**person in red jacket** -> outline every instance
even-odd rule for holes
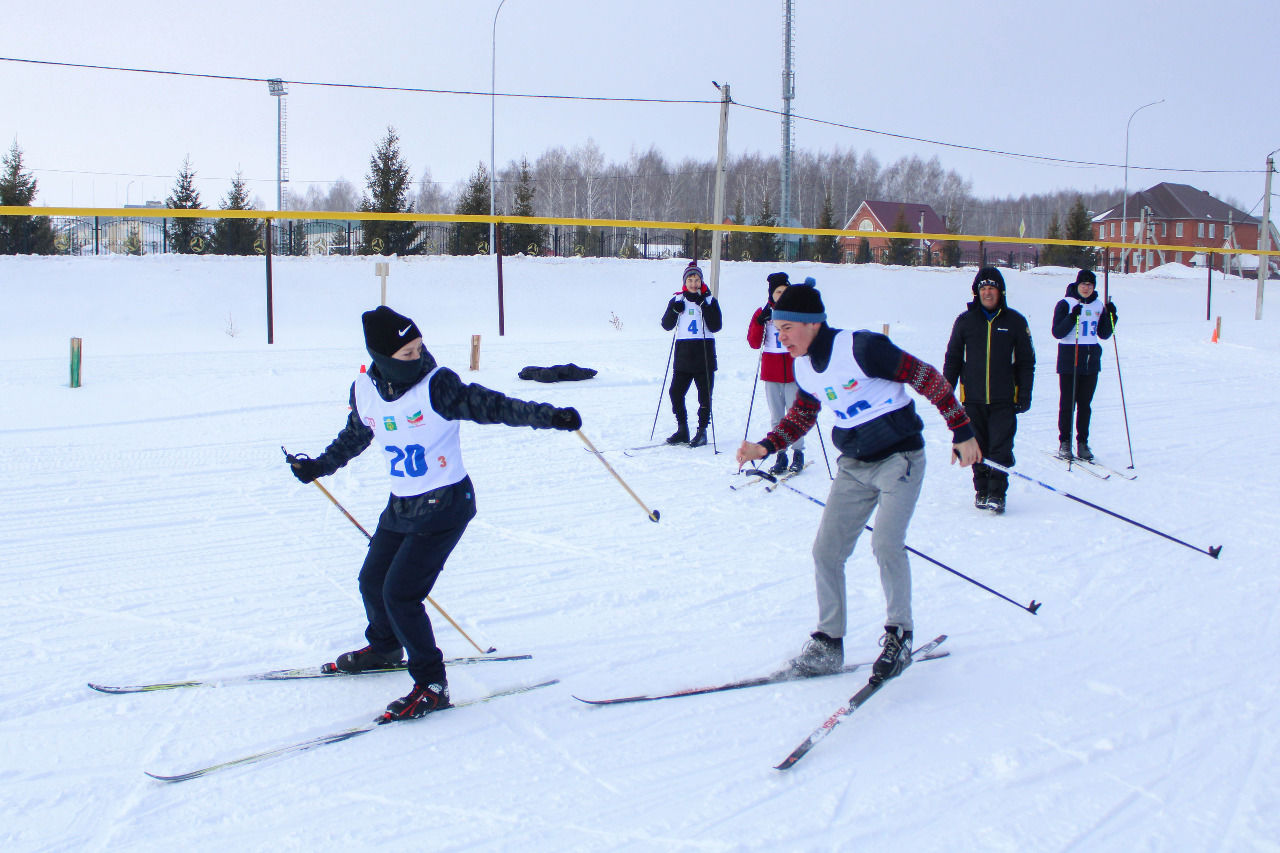
[[[755,311],[748,325],[747,340],[751,348],[762,350],[759,377],[763,382],[771,420],[771,427],[776,427],[794,403],[797,388],[792,357],[780,343],[778,331],[772,320],[772,313],[777,301],[790,284],[786,272],[776,272],[767,276],[768,296],[766,304]],[[785,450],[778,452],[770,472],[776,475],[789,471],[797,473],[804,468],[803,436],[793,445],[790,467]],[[813,286],[813,279],[807,278],[802,286]]]

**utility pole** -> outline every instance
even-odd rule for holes
[[[1266,158],[1266,173],[1262,220],[1260,224],[1261,230],[1259,242],[1259,247],[1262,253],[1270,251],[1270,206],[1272,179],[1272,175],[1275,170],[1273,155],[1277,152],[1273,152]],[[1264,285],[1269,275],[1269,255],[1259,254],[1255,318],[1261,321],[1263,312]]]
[[[725,186],[727,179],[727,131],[729,106],[731,102],[730,87],[728,83],[721,85],[713,81],[722,94],[713,211],[713,223],[718,228],[724,219],[724,208]],[[713,229],[710,270],[710,287],[713,295],[718,299],[718,281],[723,231]]]
[[[791,227],[792,210],[791,199],[793,146],[792,145],[792,101],[795,95],[793,62],[793,0],[784,0],[784,48],[782,82],[782,97],[783,103],[780,224],[785,227]],[[792,244],[792,235],[788,235],[784,241],[784,260],[795,260],[791,250]]]

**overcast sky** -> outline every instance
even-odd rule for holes
[[[1274,0],[1078,0],[1070,3],[991,0],[921,0],[913,3],[795,0],[796,116],[965,146],[1109,165],[1088,167],[974,152],[797,119],[794,135],[796,150],[840,147],[873,153],[885,165],[906,154],[932,157],[969,178],[978,197],[1123,186],[1126,124],[1135,108],[1164,98],[1132,119],[1129,152],[1130,191],[1164,181],[1192,183],[1260,215],[1265,155],[1280,146],[1275,54],[1280,48],[1280,16]],[[218,2],[203,4],[63,1],[4,5],[0,57],[212,74],[488,93],[491,89],[491,43],[497,0],[441,2]],[[18,142],[40,185],[37,204],[107,206],[165,198],[185,157],[191,157],[206,206],[216,207],[238,169],[266,208],[275,206],[276,103],[262,83],[79,69],[0,61],[0,143]],[[712,80],[731,83],[730,153],[780,151],[780,118],[745,106],[780,110],[784,0],[506,0],[497,18],[496,92],[517,94],[716,101]],[[594,139],[610,162],[654,146],[672,160],[715,158],[718,105],[615,103],[498,97],[492,127],[489,95],[423,94],[294,84],[288,87],[288,158],[294,191],[344,178],[362,189],[370,155],[390,124],[396,127],[416,181],[426,171],[450,190],[488,159],[492,131],[498,164]]]

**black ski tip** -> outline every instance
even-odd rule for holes
[[[1037,615],[1042,603],[1032,600],[1030,604],[1026,609],[1032,614]]]
[[[1218,558],[1223,546],[1211,546],[1208,550],[1208,555],[1215,559],[1219,559]]]
[[[490,647],[483,653],[486,654],[491,654],[497,651],[496,647]]]
[[[744,472],[745,475],[750,476],[758,476],[772,483],[777,483],[777,477],[763,469],[753,468]]]
[[[649,516],[650,520],[656,523],[660,521],[660,513],[658,509],[654,509]]]

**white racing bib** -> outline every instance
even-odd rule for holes
[[[437,367],[398,399],[390,402],[382,399],[369,376],[361,375],[355,383],[355,401],[361,420],[374,431],[374,441],[384,452],[387,463],[391,493],[399,497],[411,497],[459,482],[467,476],[460,449],[458,422],[444,419],[430,407],[429,381],[441,367]]]
[[[858,365],[852,351],[853,331],[841,330],[835,336],[830,360],[826,370],[819,374],[808,357],[797,358],[794,363],[796,380],[799,386],[835,415],[838,429],[858,426],[911,403],[904,384],[887,379],[868,377]]]
[[[676,322],[676,340],[697,340],[714,338],[714,333],[705,327],[705,320],[703,316],[702,306],[685,298],[685,311]],[[704,304],[709,303],[713,297],[707,296]]]
[[[1090,303],[1084,303],[1073,297],[1064,297],[1069,312],[1076,305],[1081,305],[1081,312],[1077,320],[1078,342],[1082,344],[1101,344],[1098,335],[1098,326],[1105,312],[1105,306],[1100,298]],[[1066,338],[1061,339],[1061,343],[1076,343],[1077,339],[1074,332]]]

